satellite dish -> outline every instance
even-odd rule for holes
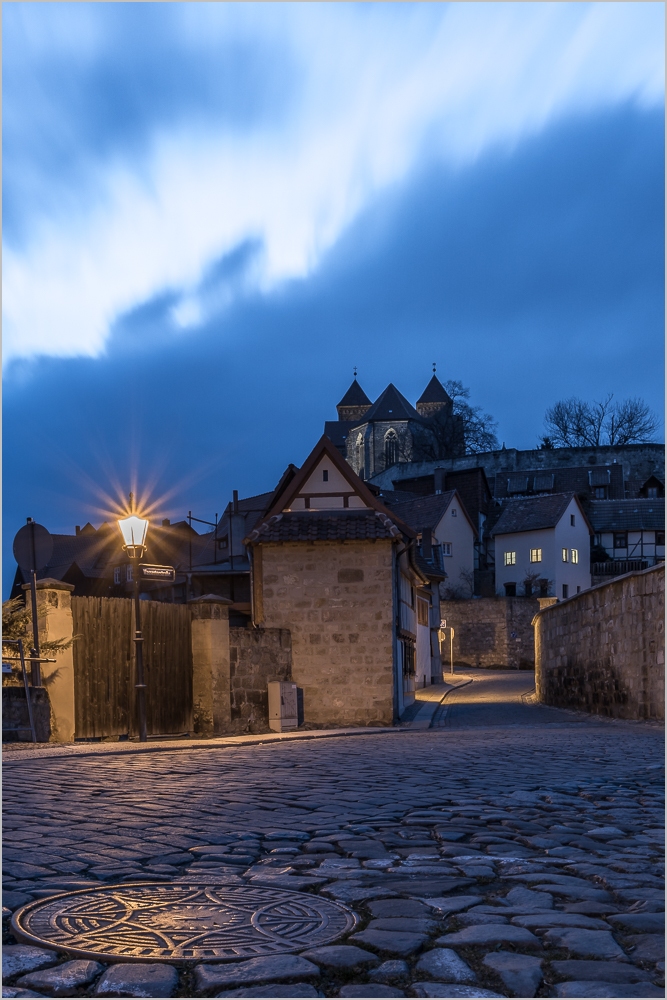
[[[13,544],[13,554],[19,566],[24,573],[38,572],[48,564],[53,552],[53,539],[49,531],[43,526],[34,522],[30,521],[17,532]]]

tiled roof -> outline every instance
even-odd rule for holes
[[[443,403],[452,402],[450,397],[438,379],[434,374],[417,403]]]
[[[401,500],[389,499],[385,493],[381,499],[391,510],[395,510],[398,516],[417,531],[426,528],[434,529],[439,522],[444,512],[454,496],[454,491],[447,491],[445,493],[405,500],[401,498]]]
[[[356,406],[371,405],[371,401],[366,394],[357,381],[356,376],[352,383],[343,397],[337,405],[340,406]]]
[[[391,382],[371,407],[357,423],[365,423],[371,420],[381,420],[386,421],[411,419],[421,421],[421,418],[416,410]]]
[[[620,500],[594,501],[590,502],[589,518],[596,533],[617,531],[654,530],[665,530],[665,498],[652,499],[637,498],[636,499]]]
[[[619,464],[606,466],[556,467],[544,469],[533,469],[495,473],[490,479],[494,498],[501,499],[507,496],[546,493],[574,493],[589,494],[597,487],[604,486],[608,488],[610,498],[624,499],[623,467]]]
[[[398,537],[401,533],[387,516],[371,510],[318,513],[314,511],[300,512],[291,512],[275,515],[255,529],[248,538],[251,543],[264,542],[301,542],[361,540],[385,539]]]
[[[508,534],[554,527],[562,517],[573,497],[573,493],[531,497],[509,500],[504,506],[502,513],[493,530],[494,535]]]

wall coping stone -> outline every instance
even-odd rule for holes
[[[187,603],[190,604],[197,604],[201,603],[206,604],[212,604],[216,603],[229,606],[235,603],[231,600],[214,594],[207,594],[196,598],[189,599]]]
[[[71,584],[51,578],[46,578],[36,581],[36,590],[58,590],[71,592],[75,589],[75,585]],[[22,585],[21,590],[28,591],[31,585],[29,582]]]
[[[665,572],[665,563],[660,563],[640,571],[635,571],[615,577],[611,580],[598,584],[568,598],[562,599],[558,599],[558,603],[550,605],[537,611],[533,619],[532,624],[536,623],[537,618],[555,608],[560,609],[566,604],[580,599],[596,591],[616,584],[631,577],[639,577],[653,573]]]

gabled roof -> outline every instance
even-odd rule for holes
[[[418,401],[418,404],[425,403],[446,403],[451,402],[451,398],[446,391],[438,379],[434,374]]]
[[[391,382],[367,412],[363,416],[358,423],[365,423],[372,420],[383,420],[387,421],[412,419],[421,421],[421,417],[416,410]]]
[[[308,512],[291,511],[274,515],[255,529],[249,536],[248,542],[335,541],[388,539],[400,536],[401,532],[391,521],[389,517],[372,510]]]
[[[592,528],[580,503],[575,494],[569,493],[516,499],[507,502],[492,532],[493,536],[552,528],[559,522],[573,498],[591,532]]]
[[[371,401],[367,396],[357,381],[356,376],[343,397],[336,406],[356,406],[371,405]]]
[[[438,494],[406,500],[387,500],[387,505],[400,516],[403,520],[417,531],[427,528],[434,530],[454,498],[458,499],[460,509],[469,522],[476,537],[477,533],[476,528],[456,490],[451,490]]]
[[[326,456],[331,463],[348,482],[352,491],[362,499],[367,509],[378,512],[382,516],[389,518],[391,524],[396,523],[401,532],[411,538],[415,538],[415,531],[397,517],[373,494],[345,460],[328,436],[323,435],[313,449],[301,468],[297,470],[291,465],[283,476],[274,494],[270,505],[250,536],[262,530],[263,525],[279,514],[287,513],[286,509],[304,486],[322,458]],[[310,518],[328,517],[332,513],[338,515],[338,511],[305,511],[303,516]],[[350,514],[358,512],[350,510]]]
[[[590,520],[596,533],[620,531],[658,530],[664,530],[665,524],[665,498],[637,498],[635,499],[590,501]]]

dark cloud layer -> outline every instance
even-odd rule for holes
[[[8,545],[26,515],[34,516],[54,530],[67,530],[91,517],[88,477],[106,489],[112,472],[128,484],[132,465],[143,479],[155,476],[157,493],[176,482],[180,485],[165,514],[210,516],[223,508],[235,487],[248,494],[271,488],[288,462],[302,462],[350,381],[352,365],[360,365],[360,381],[372,398],[391,380],[412,400],[424,389],[434,359],[442,378],[460,378],[473,389],[473,399],[499,419],[499,435],[509,446],[532,447],[540,434],[545,406],[572,393],[592,398],[612,390],[619,396],[642,395],[658,410],[662,400],[663,115],[626,106],[604,114],[564,120],[511,150],[498,150],[457,174],[435,163],[380,199],[349,228],[312,277],[286,284],[270,295],[245,294],[198,330],[178,331],[170,317],[180,290],[170,288],[119,320],[104,357],[93,359],[47,359],[11,364],[5,379],[5,587],[14,570]],[[201,291],[212,303],[219,288],[237,288],[262,246],[249,240],[202,275]]]

